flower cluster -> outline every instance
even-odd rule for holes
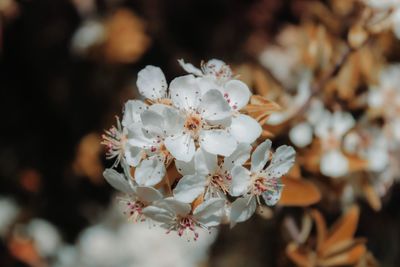
[[[108,158],[114,160],[113,168],[105,170],[104,177],[113,187],[128,195],[123,200],[126,214],[135,221],[150,219],[170,231],[175,231],[180,235],[192,236],[195,241],[198,236],[196,228],[208,229],[223,223],[235,224],[247,220],[263,202],[268,205],[275,205],[280,197],[283,186],[280,178],[287,173],[294,163],[295,153],[294,148],[282,145],[272,154],[271,140],[266,140],[258,145],[252,154],[252,146],[262,134],[262,128],[258,121],[244,111],[250,100],[252,94],[246,84],[234,77],[231,68],[220,60],[213,59],[201,65],[201,70],[182,60],[178,62],[189,74],[174,79],[168,84],[161,69],[154,66],[147,66],[138,73],[137,83],[138,91],[146,100],[130,100],[126,103],[122,120],[117,119],[117,126],[105,132],[102,143],[106,146]],[[115,170],[121,166],[122,173]],[[249,159],[251,167],[247,168]]]

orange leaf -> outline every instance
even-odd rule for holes
[[[317,251],[319,250],[326,238],[327,234],[327,229],[325,220],[322,215],[318,210],[314,209],[311,210],[311,215],[313,218],[315,222],[317,231]]]
[[[250,103],[244,109],[245,112],[258,121],[261,125],[265,124],[265,123],[271,114],[276,111],[280,110],[280,106],[278,104],[271,101],[259,95],[253,95],[251,98]]]
[[[46,266],[46,265],[43,260],[40,256],[32,240],[27,239],[20,237],[12,237],[8,244],[8,248],[10,252],[14,257],[30,266],[35,267],[42,267]]]
[[[344,265],[352,265],[357,263],[360,259],[366,252],[366,248],[364,244],[359,244],[344,253],[336,255],[327,259],[323,259],[318,261],[318,265],[322,267],[328,267]]]
[[[282,181],[284,185],[281,198],[278,204],[285,206],[308,206],[317,203],[321,199],[321,195],[319,190],[312,182],[302,179],[295,179],[288,177],[282,177]]]
[[[359,171],[366,170],[368,166],[368,161],[360,158],[356,156],[348,155],[345,156],[347,157],[349,164],[349,171],[351,172],[355,172]]]
[[[335,243],[326,250],[325,250],[323,255],[320,255],[321,258],[326,258],[343,253],[351,249],[355,246],[361,244],[363,244],[367,241],[364,239],[356,239],[350,238],[352,239],[348,239],[341,241],[339,241]]]
[[[368,181],[364,181],[362,185],[362,187],[365,197],[370,205],[375,211],[379,211],[381,208],[381,202],[380,198],[372,186]]]
[[[300,247],[296,244],[294,243],[290,243],[286,248],[286,253],[289,258],[296,264],[299,266],[306,267],[310,267],[314,266],[314,261],[315,261],[311,251],[302,251]]]
[[[331,229],[329,234],[325,241],[322,245],[318,251],[323,254],[327,250],[333,245],[338,242],[348,239],[352,238],[356,230],[358,222],[360,212],[358,206],[352,206],[334,225]]]

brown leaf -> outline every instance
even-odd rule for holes
[[[363,239],[359,238],[360,239],[356,239],[350,238],[352,239],[348,239],[337,242],[332,245],[328,250],[324,251],[324,254],[319,256],[322,258],[328,258],[345,252],[360,244],[365,244],[367,240]]]
[[[318,210],[314,209],[311,210],[311,215],[316,225],[317,233],[317,247],[316,245],[317,251],[319,251],[325,240],[327,236],[327,228],[325,220],[322,215]]]
[[[104,44],[104,55],[106,60],[110,62],[121,63],[129,63],[137,61],[147,49],[150,43],[150,38],[146,35],[144,22],[128,9],[119,9],[107,20],[105,25],[107,34],[107,38]]]
[[[318,261],[318,265],[322,267],[329,267],[345,265],[352,265],[357,263],[360,259],[366,252],[366,248],[364,244],[358,244],[349,250],[345,252],[326,259],[322,259]]]
[[[330,249],[331,246],[343,240],[352,239],[356,230],[358,224],[359,214],[360,212],[358,206],[352,206],[334,225],[331,229],[328,236],[318,250],[322,254],[326,253],[326,251]]]
[[[37,193],[41,188],[42,182],[42,176],[40,172],[38,170],[34,169],[25,169],[20,172],[19,176],[19,180],[20,184],[23,188],[29,192],[33,193]]]
[[[364,195],[366,199],[370,205],[375,211],[379,211],[381,209],[382,205],[381,200],[377,193],[369,182],[365,180],[362,184],[362,188]]]
[[[368,166],[368,161],[357,156],[351,155],[346,155],[347,158],[349,163],[349,171],[352,172],[356,172],[366,170]]]
[[[296,264],[299,266],[306,267],[310,267],[314,266],[315,258],[312,253],[311,251],[303,250],[297,244],[293,243],[289,243],[287,247],[286,248],[286,253],[289,258]]]
[[[288,177],[282,177],[282,181],[284,185],[281,198],[279,201],[279,204],[285,206],[302,206],[302,207],[311,205],[316,203],[320,201],[321,195],[319,190],[312,182],[302,179],[295,179]]]
[[[15,236],[11,238],[11,239],[8,243],[8,248],[10,252],[11,256],[12,255],[17,259],[23,262],[32,267],[43,267],[47,266],[43,260],[40,256],[35,246],[33,241],[28,239],[17,236]]]
[[[102,151],[101,144],[101,140],[99,135],[95,133],[90,133],[82,138],[78,146],[77,153],[75,159],[73,163],[73,170],[77,175],[86,176],[94,183],[97,184],[103,182],[102,176],[103,168],[100,158],[100,155]]]
[[[276,111],[280,110],[280,106],[276,103],[269,100],[262,96],[258,95],[253,95],[251,98],[250,103],[242,110],[252,117],[258,121],[261,125],[265,124],[265,123],[271,114]]]

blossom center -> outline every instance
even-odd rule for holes
[[[194,135],[196,135],[201,128],[202,128],[203,124],[202,118],[199,114],[195,113],[187,116],[184,126],[184,127],[186,130]]]
[[[269,179],[259,175],[261,174],[257,174],[252,177],[252,194],[256,195],[257,196],[262,195],[262,194],[267,192],[272,194],[278,191],[279,191],[281,184],[280,184],[278,179]]]
[[[124,214],[128,215],[130,219],[131,219],[136,222],[140,221],[144,221],[144,217],[143,216],[142,211],[145,206],[146,205],[142,202],[137,200],[138,201],[128,201],[126,204],[126,209],[124,212]]]
[[[176,227],[177,232],[180,237],[185,236],[188,240],[188,242],[193,235],[193,240],[195,241],[198,239],[199,235],[196,231],[196,223],[191,216],[186,216],[184,217],[178,217],[177,219],[177,223]]]
[[[120,159],[123,155],[124,148],[127,140],[126,136],[119,127],[112,126],[110,129],[105,131],[105,134],[102,135],[102,140],[101,144],[106,146],[106,155],[107,159],[111,159],[117,157],[117,160],[115,164],[119,163]]]
[[[210,175],[209,176],[208,182],[209,186],[220,189],[224,194],[227,194],[229,190],[225,182],[224,176],[217,173],[216,174]]]

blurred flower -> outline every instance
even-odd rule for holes
[[[0,199],[0,237],[4,237],[7,233],[9,229],[9,228],[19,214],[19,208],[15,201],[10,198],[8,198],[1,196]]]
[[[33,219],[28,223],[26,227],[27,235],[33,240],[34,244],[38,251],[40,255],[44,258],[54,256],[59,248],[61,244],[62,240],[61,236],[56,227],[50,223],[42,219]]]
[[[372,31],[377,32],[388,29],[392,29],[397,38],[400,38],[400,2],[397,0],[363,0],[363,2],[373,10],[373,15],[369,22],[369,27]]]
[[[100,182],[99,178],[101,177],[102,171],[102,165],[100,159],[101,152],[100,139],[99,135],[95,133],[90,133],[82,138],[78,146],[77,151],[73,165],[73,169],[77,175],[87,176],[92,182],[96,184]]]
[[[129,63],[137,61],[140,58],[150,45],[150,40],[145,31],[145,27],[144,22],[128,9],[120,9],[117,10],[107,18],[103,19],[95,19],[89,18],[83,21],[82,25],[76,30],[71,42],[71,49],[79,55],[106,61],[112,63]],[[92,12],[92,8],[88,2],[89,7],[79,3],[77,4],[79,11],[83,14]]]

